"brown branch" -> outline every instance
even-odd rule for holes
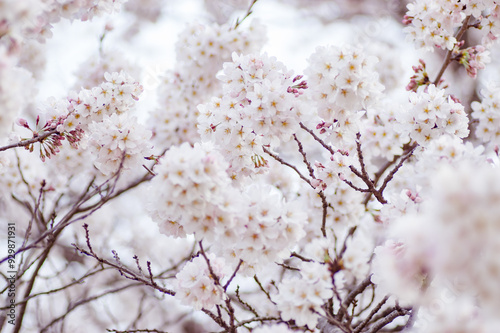
[[[106,203],[116,198],[122,194],[153,178],[148,172],[142,177],[129,184],[128,186],[115,192],[111,195],[102,198],[101,202],[85,207],[80,207],[84,204],[100,193],[100,188],[108,182],[109,180],[97,187],[94,191],[85,194],[75,202],[73,206],[70,210],[60,221],[56,226],[43,232],[38,238],[28,245],[20,248],[16,251],[15,255],[24,252],[37,246],[42,241],[55,233],[59,230],[63,229],[69,225],[86,218],[92,214],[100,208]],[[91,210],[89,213],[75,219],[71,219],[77,214]],[[0,264],[9,259],[8,256],[0,260]],[[90,189],[91,183],[88,189]]]
[[[244,17],[240,19],[240,18],[237,19],[234,28],[233,26],[233,30],[237,29],[242,22],[248,17],[252,14],[252,10],[253,6],[257,3],[258,0],[252,0],[252,2],[247,10],[247,11]]]
[[[76,244],[72,244],[79,252],[95,259],[100,263],[113,267],[118,270],[121,275],[128,279],[139,282],[145,285],[149,286],[162,293],[174,296],[175,295],[175,291],[159,286],[154,280],[152,275],[145,277],[138,274],[127,267],[121,264],[117,264],[109,261],[98,256],[94,253],[88,251],[81,248]],[[147,268],[150,268],[150,263]]]
[[[282,164],[289,167],[295,171],[299,176],[302,180],[303,180],[308,184],[314,189],[314,187],[311,183],[311,181],[304,176],[302,174],[295,166],[287,162],[282,159],[277,155],[271,152],[265,147],[263,147],[264,152],[271,156],[272,157],[277,161]]]
[[[240,260],[238,264],[233,273],[227,282],[223,287],[224,291],[227,291],[227,289],[234,278],[235,277],[243,262],[244,261],[240,259]]]
[[[265,289],[258,278],[257,275],[254,275],[254,279],[257,284],[261,290],[266,295],[270,302],[276,305],[276,303],[272,300],[270,295],[268,291],[266,290]]]
[[[347,249],[347,241],[351,236],[352,238],[357,228],[357,226],[354,226],[349,229],[348,233],[345,238],[343,244],[343,246],[337,257],[338,259],[342,258],[344,254]]]
[[[372,284],[371,279],[371,274],[360,283],[356,288],[349,293],[342,303],[341,302],[340,308],[343,309],[347,310],[347,309],[358,295],[362,293],[368,286]],[[343,315],[348,311],[340,311],[338,312],[336,320],[340,321],[343,319]]]
[[[16,143],[1,147],[0,148],[0,152],[3,151],[14,148],[23,147],[25,147],[37,142],[40,142],[52,135],[54,134],[58,134],[59,132],[55,129],[48,131],[41,135],[33,137],[33,138],[20,141]]]
[[[453,47],[452,50],[448,50],[446,56],[445,60],[442,66],[433,83],[436,87],[439,83],[443,74],[451,62],[452,61]],[[455,37],[457,41],[458,42],[462,37],[466,30],[470,27],[468,23],[470,19],[470,15],[466,17],[462,26],[457,33]]]
[[[305,130],[307,132],[319,143],[333,155],[335,152],[334,150],[316,135],[313,131],[308,128],[301,122],[299,124],[301,128]]]
[[[231,298],[227,296],[225,300],[226,306],[224,309],[227,313],[229,317],[229,326],[225,321],[223,327],[230,333],[236,333],[236,329],[235,322],[236,321],[234,308],[231,303]],[[210,263],[210,261],[203,248],[202,242],[200,239],[199,244],[200,248],[200,252],[207,264],[210,273],[210,277],[214,280],[215,284],[223,289],[224,293],[226,293],[226,289],[229,284],[229,282],[224,288],[221,284],[220,279],[215,273]],[[221,322],[223,322],[221,313],[219,309],[218,316]],[[239,268],[242,261],[241,261],[234,273],[235,275]],[[231,279],[234,277],[232,275]],[[220,325],[219,322],[216,323]]]
[[[39,332],[43,333],[46,332],[51,326],[62,320],[78,307],[103,297],[104,296],[122,291],[131,287],[141,286],[141,283],[136,282],[106,291],[91,297],[81,300],[80,300],[73,304],[70,304],[64,314],[54,319],[48,324]]]
[[[108,268],[99,268],[98,270],[96,266],[95,268],[93,268],[97,270],[93,270],[89,271],[84,275],[78,279],[73,281],[70,283],[58,288],[53,289],[48,291],[32,294],[27,298],[15,303],[16,306],[20,305],[20,304],[28,302],[31,299],[39,296],[52,294],[55,293],[62,291],[71,287],[75,285],[81,284],[87,278],[103,271],[107,269]],[[8,307],[2,307],[0,310],[4,310],[8,309]]]
[[[365,320],[361,322],[356,326],[355,327],[354,333],[358,333],[362,331],[364,327],[368,324],[373,317],[382,307],[387,301],[390,298],[387,296],[385,296],[372,310],[369,315],[365,318]]]
[[[277,321],[282,322],[282,319],[278,317],[257,317],[255,318],[250,319],[243,321],[242,321],[235,327],[240,327],[250,323],[256,322],[260,322],[262,323],[268,321]]]
[[[326,197],[323,192],[324,191],[320,191],[318,194],[320,197],[322,201],[322,222],[321,229],[323,237],[326,237],[326,222],[328,203]]]
[[[264,151],[280,163],[293,169],[299,176],[303,180],[308,184],[314,189],[315,189],[310,180],[305,177],[295,166],[285,161],[275,154],[269,151],[266,147],[262,147]],[[328,203],[324,194],[321,190],[318,194],[322,201],[322,221],[321,230],[324,237],[326,237],[326,219],[327,213]],[[308,163],[305,157],[305,153],[301,152],[303,155],[306,166]],[[312,175],[313,179],[315,177]],[[299,145],[299,149],[301,149],[300,147]]]
[[[397,160],[403,156],[406,156],[409,152],[414,150],[416,147],[416,143],[411,144],[411,145],[408,143],[403,146],[403,154],[394,156],[393,160],[385,163],[374,175],[373,184],[376,186],[384,173],[389,169],[389,167],[396,163]],[[366,207],[373,193],[369,192],[368,191],[363,203]],[[399,169],[399,167],[395,169],[395,170]]]
[[[314,175],[314,171],[310,163],[307,159],[307,157],[302,144],[298,139],[294,133],[293,136],[293,137],[296,142],[297,142],[299,151],[303,158],[303,161],[307,168],[309,172],[310,177],[313,179],[317,178]]]
[[[293,252],[292,252],[290,256],[293,257],[299,258],[301,260],[305,262],[313,262],[314,260],[307,258],[304,257],[304,256],[297,254],[299,253]]]
[[[49,238],[49,242],[44,250],[32,275],[28,282],[25,290],[23,294],[23,299],[28,299],[30,295],[34,285],[35,281],[38,276],[40,270],[48,257],[49,254],[54,245],[57,238],[63,230],[61,229],[55,233]],[[13,332],[15,333],[19,333],[21,329],[26,309],[28,302],[25,302],[20,305],[19,310],[19,314],[16,319],[16,323]]]
[[[415,142],[414,144],[410,146],[408,153],[403,157],[402,157],[400,161],[391,171],[386,177],[383,182],[383,183],[378,192],[381,194],[385,189],[387,185],[393,178],[396,173],[402,166],[404,162],[412,156],[413,152],[416,148],[418,146]]]
[[[259,317],[259,315],[257,311],[249,304],[241,299],[241,297],[239,291],[239,286],[237,286],[235,293],[236,298],[239,303],[247,309],[255,315],[253,316]]]
[[[378,324],[373,326],[368,332],[369,333],[375,333],[379,331],[385,326],[394,321],[397,317],[406,316],[409,312],[408,310],[400,308],[401,307],[394,307],[396,308],[379,323]]]

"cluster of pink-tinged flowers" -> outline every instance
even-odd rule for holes
[[[489,52],[484,46],[480,45],[469,47],[465,49],[460,50],[458,46],[463,45],[463,41],[458,43],[456,49],[454,49],[454,60],[463,65],[466,70],[468,75],[473,78],[477,77],[478,70],[485,68],[485,64],[490,62]]]
[[[500,34],[499,12],[500,8],[494,0],[478,1],[440,1],[418,0],[408,4],[408,11],[403,20],[408,39],[415,42],[418,47],[433,51],[434,47],[447,50],[453,54],[452,60],[456,60],[465,67],[467,74],[473,78],[477,76],[477,71],[484,68],[485,64],[490,62],[489,49]],[[465,42],[459,39],[466,30],[472,28],[480,30],[484,33],[481,44],[461,49]],[[414,84],[410,84],[410,89],[415,89]]]
[[[410,78],[410,83],[406,86],[406,90],[410,91],[414,91],[416,92],[418,88],[419,87],[423,85],[427,85],[431,82],[430,81],[426,68],[426,64],[423,59],[419,59],[419,61],[420,65],[416,66],[412,66],[412,70],[413,70],[415,74]]]
[[[83,140],[85,145],[89,143],[91,148],[95,148],[98,153],[95,165],[104,175],[117,171],[121,167],[126,169],[138,164],[142,157],[150,155],[151,146],[147,143],[151,136],[151,132],[147,130],[128,114],[135,104],[143,90],[142,86],[124,71],[104,74],[104,82],[98,86],[91,89],[83,89],[79,92],[70,92],[68,98],[59,100],[51,99],[39,110],[42,117],[37,117],[35,130],[31,129],[27,121],[23,119],[17,120],[18,125],[31,131],[33,143],[27,145],[26,149],[33,151],[35,143],[40,141],[40,156],[43,161],[59,152],[65,138],[68,142],[72,149],[77,149]]]
[[[71,147],[76,149],[84,133],[82,129],[78,128],[69,131],[57,132],[57,127],[64,122],[64,117],[60,117],[55,120],[51,119],[47,121],[42,120],[38,115],[35,124],[35,129],[32,129],[27,120],[23,118],[19,118],[16,120],[16,124],[31,131],[32,135],[32,138],[26,140],[33,140],[33,142],[25,146],[25,149],[33,153],[36,142],[40,144],[39,156],[43,162],[46,158],[50,158],[60,152],[60,148],[63,144],[63,142],[66,138]]]
[[[217,144],[230,163],[232,172],[236,175],[246,175],[262,172],[267,166],[262,147],[273,148],[277,147],[283,142],[289,141],[300,128],[299,123],[307,110],[304,106],[301,91],[307,88],[307,81],[300,81],[302,76],[296,76],[274,57],[263,54],[238,55],[234,53],[232,62],[225,63],[223,71],[218,77],[223,83],[223,98],[214,97],[209,103],[197,106],[200,113],[198,127],[202,140],[210,140]]]

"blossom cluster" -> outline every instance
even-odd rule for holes
[[[425,147],[438,137],[445,134],[452,135],[462,138],[466,137],[469,133],[468,126],[468,118],[464,110],[464,106],[451,96],[446,96],[444,90],[440,89],[433,85],[419,87],[416,92],[410,92],[410,106],[407,111],[400,112],[397,116],[400,123],[402,133],[409,133],[409,137],[420,145]]]
[[[79,92],[71,91],[67,99],[57,100],[51,99],[39,110],[46,118],[47,124],[51,124],[60,133],[64,133],[71,145],[76,149],[79,144],[85,147],[88,143],[97,154],[94,164],[102,174],[107,175],[111,174],[120,168],[129,169],[139,164],[141,158],[150,155],[151,147],[147,142],[151,136],[151,132],[138,124],[136,119],[130,116],[127,112],[133,108],[139,96],[142,92],[142,86],[129,75],[123,72],[104,73],[105,82],[98,86],[91,89],[83,89]]]
[[[400,300],[414,304],[418,303],[425,307],[430,307],[443,288],[451,289],[455,293],[476,298],[481,307],[477,311],[486,318],[494,319],[500,308],[498,289],[494,285],[499,278],[500,264],[494,256],[500,245],[496,236],[500,227],[498,207],[498,200],[500,191],[498,174],[495,169],[485,165],[481,167],[470,163],[463,163],[458,167],[452,168],[448,165],[443,165],[436,173],[432,180],[433,187],[419,212],[405,216],[391,224],[388,232],[392,239],[375,250],[376,255],[374,263],[374,282],[398,296]],[[455,314],[447,313],[455,318]]]
[[[490,150],[500,145],[500,118],[499,114],[500,102],[500,98],[499,96],[500,88],[496,85],[492,83],[480,91],[481,92],[482,100],[472,102],[471,107],[473,111],[471,115],[473,119],[478,121],[474,132],[477,138],[481,140]]]
[[[157,174],[150,187],[150,213],[159,226],[162,233],[183,238],[187,234],[194,234],[197,239],[203,239],[213,245],[213,251],[224,257],[236,266],[239,260],[243,260],[243,270],[249,274],[280,258],[285,258],[289,253],[289,246],[303,236],[302,226],[304,215],[291,204],[285,204],[279,192],[268,187],[255,185],[242,190],[234,188],[226,171],[229,166],[222,155],[209,143],[195,144],[192,148],[187,142],[179,146],[172,146],[159,161],[160,163],[155,170]]]
[[[496,13],[497,5],[495,0],[479,0],[463,1],[459,0],[445,1],[418,0],[409,4],[404,23],[409,24],[405,30],[409,38],[413,41],[417,41],[420,47],[432,50],[434,46],[444,49],[452,50],[457,42],[454,36],[455,30],[463,24],[468,24],[469,16],[486,21],[480,23],[480,26],[496,25]],[[483,17],[482,13],[487,10],[493,11]],[[489,32],[498,34],[498,32],[488,28]]]
[[[332,136],[332,140],[340,139],[352,142],[360,127],[360,120],[364,113],[363,110],[373,107],[381,95],[383,88],[378,79],[378,74],[375,69],[376,57],[366,55],[361,49],[349,46],[342,48],[331,46],[327,47],[318,47],[308,60],[310,66],[304,71],[308,78],[310,100],[317,106],[317,113],[323,122],[321,128]]]
[[[230,163],[231,171],[234,175],[248,175],[255,172],[259,172],[260,168],[268,166],[261,146],[274,148],[279,146],[281,142],[289,141],[294,133],[300,128],[299,123],[304,111],[299,99],[300,95],[299,90],[307,87],[305,81],[299,82],[300,78],[293,78],[292,73],[280,62],[266,54],[260,55],[251,54],[246,56],[233,54],[233,61],[224,64],[223,73],[218,77],[223,83],[224,94],[222,98],[215,97],[208,103],[199,106],[199,131],[203,140],[211,140],[217,145]]]
[[[104,14],[109,14],[118,11],[126,0],[106,0],[102,1],[90,0],[75,0],[53,1],[31,0],[24,1],[6,0],[0,1],[0,7],[10,9],[0,12],[1,31],[0,36],[8,35],[13,39],[10,41],[15,43],[24,39],[34,39],[43,42],[52,36],[51,28],[53,24],[63,18],[71,20],[75,19],[85,21]]]
[[[275,298],[275,301],[283,319],[286,320],[295,320],[296,324],[302,326],[306,326],[312,329],[316,326],[318,318],[323,312],[322,306],[326,300],[333,296],[331,277],[327,266],[317,263],[305,263],[301,274],[301,278],[296,277],[284,280],[278,285],[279,293]]]
[[[151,132],[138,124],[137,119],[126,114],[122,115],[113,114],[110,116],[106,116],[99,122],[94,122],[88,126],[89,143],[90,147],[94,150],[97,156],[94,163],[95,167],[101,171],[104,175],[109,175],[117,171],[121,168],[128,169],[134,168],[140,166],[143,159],[149,155],[152,147],[148,142],[151,136]]]
[[[408,10],[403,21],[408,26],[404,29],[409,40],[416,42],[418,47],[428,50],[433,51],[435,47],[452,51],[456,60],[464,66],[471,77],[475,78],[479,69],[483,69],[486,63],[490,62],[489,54],[492,43],[500,36],[499,19],[499,8],[495,0],[469,0],[465,1],[457,0],[443,0],[439,1],[417,0],[407,6]],[[485,31],[480,45],[473,46],[460,50],[464,43],[456,38],[455,34],[459,27],[463,33],[469,26]]]
[[[199,113],[196,106],[209,100],[212,95],[221,95],[221,83],[214,78],[223,63],[230,60],[232,52],[242,53],[246,54],[259,51],[266,39],[265,28],[257,22],[253,22],[247,27],[239,26],[236,30],[230,24],[214,25],[191,24],[182,32],[176,45],[176,61],[175,70],[168,70],[163,77],[158,92],[158,103],[160,107],[151,114],[149,123],[154,133],[154,140],[165,145],[180,144],[184,142],[195,143],[199,138],[197,127]]]
[[[29,70],[38,81],[44,72],[38,68],[41,41],[50,35],[51,24],[62,18],[87,20],[96,15],[117,10],[124,0],[0,0],[0,31],[0,133],[11,140],[0,147],[0,220],[17,221],[16,229],[26,233],[20,252],[27,267],[38,267],[34,276],[20,276],[20,283],[32,282],[25,300],[59,297],[43,290],[45,276],[55,269],[70,308],[76,291],[90,295],[103,285],[114,288],[115,279],[100,278],[118,272],[176,299],[155,308],[171,312],[166,316],[153,314],[161,323],[152,330],[199,331],[187,324],[214,320],[201,330],[249,331],[260,332],[373,332],[377,331],[494,333],[500,326],[500,259],[500,179],[498,172],[500,144],[499,89],[494,83],[481,91],[481,100],[471,103],[473,121],[468,122],[469,107],[448,91],[441,78],[452,62],[463,65],[472,78],[489,62],[489,53],[500,34],[500,9],[495,0],[417,0],[409,5],[405,23],[409,38],[427,49],[442,48],[446,58],[434,81],[432,59],[413,68],[414,74],[406,83],[398,64],[403,39],[390,43],[318,47],[309,58],[303,77],[261,49],[265,38],[262,24],[244,22],[256,1],[230,0],[204,2],[221,24],[189,24],[178,37],[174,66],[164,74],[157,90],[158,106],[149,113],[148,126],[142,126],[133,112],[144,89],[134,78],[141,73],[118,53],[102,50],[102,35],[98,55],[83,63],[77,73],[77,86],[66,97],[31,106]],[[141,36],[140,22],[158,20],[166,0],[132,0],[125,6],[129,25],[123,37]],[[119,307],[141,299],[134,324],[107,330],[119,331],[139,327],[156,299],[140,288],[127,294],[102,293],[111,299],[110,318]],[[225,4],[233,8],[247,8],[246,16],[234,24],[223,23],[231,14],[213,12]],[[23,330],[40,317],[36,307],[27,307]],[[36,331],[48,331],[57,320],[47,318],[34,325]],[[102,283],[83,287],[74,283],[73,274]],[[382,0],[369,5],[360,0],[356,12],[379,7]],[[476,95],[465,96],[466,83],[452,92],[465,100]],[[117,244],[117,250],[109,260],[102,250]],[[169,239],[150,242],[157,229]],[[122,247],[140,251],[130,261]],[[81,305],[95,311],[101,305],[89,302]],[[79,234],[78,221],[85,220],[85,234]],[[70,243],[87,256],[74,256]],[[332,5],[331,1],[319,0],[312,6]],[[199,316],[178,303],[203,311]],[[286,2],[305,5],[311,1],[295,0]],[[337,8],[348,7],[348,1],[340,0]],[[40,146],[40,158],[29,154]],[[140,167],[145,157],[153,166]],[[145,256],[152,257],[145,267],[141,263]],[[104,319],[95,326],[111,325]],[[478,35],[463,33],[476,28]],[[96,258],[98,266],[88,264]]]
[[[102,50],[97,54],[93,55],[80,65],[75,74],[78,80],[73,89],[91,89],[100,85],[107,80],[104,73],[120,73],[123,71],[129,78],[128,80],[131,84],[133,81],[130,77],[135,78],[141,77],[139,69],[130,62],[122,53],[117,50]],[[137,90],[137,97],[140,93]]]
[[[176,275],[176,296],[184,304],[192,306],[194,309],[199,310],[203,308],[209,310],[213,308],[214,306],[223,302],[224,290],[215,280],[220,281],[224,278],[224,274],[226,266],[224,260],[210,253],[206,256],[210,265],[210,270],[206,259],[200,255],[187,262],[184,266]],[[215,277],[211,274],[215,274]]]
[[[221,155],[213,151],[209,145],[196,143],[192,148],[188,142],[178,146],[171,147],[159,161],[159,165],[154,169],[157,175],[151,183],[151,213],[153,218],[160,226],[160,231],[165,234],[180,237],[195,233],[201,238],[215,239],[217,232],[221,232],[227,223],[227,229],[233,227],[231,217],[226,216],[237,208],[232,201],[231,182],[226,172],[228,165]]]

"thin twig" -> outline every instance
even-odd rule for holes
[[[334,150],[321,139],[311,130],[305,126],[301,121],[299,124],[301,128],[305,130],[307,132],[319,143],[333,155],[335,152]]]
[[[371,274],[360,283],[355,289],[350,292],[341,304],[340,307],[342,309],[347,309],[357,296],[363,292],[371,283],[372,285],[371,278]],[[343,316],[346,311],[339,311],[339,312],[336,319],[340,322],[342,320]]]
[[[302,180],[303,180],[308,184],[314,189],[314,187],[311,183],[311,181],[304,176],[302,174],[296,167],[290,164],[282,159],[277,155],[271,152],[265,147],[263,147],[264,152],[271,156],[272,157],[277,161],[282,164],[289,167],[295,171],[299,176]]]
[[[361,322],[356,326],[355,327],[354,333],[358,333],[362,331],[362,330],[370,321],[373,317],[382,307],[387,301],[390,298],[387,296],[385,296],[372,310],[369,315],[365,318],[365,320]]]
[[[453,50],[455,48],[452,48],[452,49],[447,51],[446,57],[444,62],[442,66],[433,83],[433,84],[437,86],[438,85],[440,81],[442,76],[450,63],[451,63],[452,59]],[[466,30],[470,27],[468,23],[470,19],[470,15],[466,17],[462,26],[455,36],[457,42],[461,39]]]
[[[252,1],[244,17],[240,19],[241,18],[238,18],[233,29],[233,30],[237,29],[240,24],[248,17],[252,14],[252,10],[253,6],[257,3],[258,0],[252,0]]]
[[[227,291],[227,289],[234,278],[235,277],[243,262],[243,261],[241,258],[236,268],[231,276],[227,282],[223,287],[224,291]]]
[[[379,331],[385,326],[392,322],[398,317],[407,315],[409,311],[401,308],[397,308],[387,316],[379,323],[378,324],[373,326],[368,333],[375,333]]]
[[[54,134],[58,134],[59,132],[55,129],[48,131],[41,135],[26,140],[22,140],[16,143],[11,144],[6,146],[0,147],[0,152],[3,151],[14,148],[23,147],[25,147],[37,142],[41,142],[42,141],[48,137]]]
[[[309,172],[310,177],[313,179],[315,179],[314,172],[314,170],[311,165],[307,158],[305,151],[304,151],[302,143],[299,141],[295,134],[294,133],[293,137],[296,142],[297,142],[299,151],[303,158],[303,161],[307,168]]]

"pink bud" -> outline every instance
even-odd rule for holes
[[[18,126],[24,127],[30,129],[30,128],[27,121],[25,119],[21,118],[17,118],[15,122]]]
[[[324,168],[324,166],[319,162],[317,161],[314,163],[315,167],[320,168]]]

